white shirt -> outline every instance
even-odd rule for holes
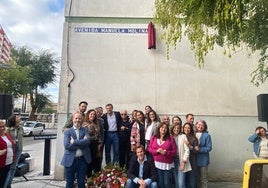
[[[201,132],[197,132],[196,135],[197,138],[200,144],[200,140],[202,133]]]
[[[146,128],[145,138],[146,140],[150,140],[151,136],[154,135],[159,124],[159,122],[154,122],[156,121],[152,122],[150,125],[146,125],[147,129]]]
[[[146,140],[150,140],[151,137],[153,133],[152,134],[152,130],[153,124],[151,124],[151,125],[147,127],[145,137]]]
[[[81,149],[77,149],[76,152],[75,157],[79,157],[83,155],[82,150]],[[77,139],[78,141],[79,139],[79,129],[81,128],[78,128],[74,127],[75,133],[76,131]]]
[[[111,115],[107,114],[108,127],[108,131],[117,131],[116,117],[115,116],[114,111],[113,114],[110,116]]]
[[[259,158],[268,158],[268,140],[266,138],[262,138],[262,139],[259,146],[260,147]]]
[[[11,164],[13,161],[13,151],[12,144],[8,138],[6,137],[8,136],[2,136],[2,139],[6,142],[7,146],[7,150],[6,165],[7,165]]]

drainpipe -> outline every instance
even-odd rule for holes
[[[67,58],[67,63],[68,71],[70,71],[73,77],[72,78],[68,84],[67,97],[67,112],[66,110],[67,115],[67,119],[69,119],[70,109],[70,104],[71,88],[71,84],[73,81],[75,77],[74,73],[70,66],[70,60],[69,62],[70,56],[70,49],[69,51],[70,45],[69,46],[70,40],[70,30],[71,28],[69,24],[69,20],[67,23],[67,50],[66,54]],[[70,3],[68,15],[68,17],[70,17],[72,5],[72,0],[70,2]]]

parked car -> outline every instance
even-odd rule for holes
[[[30,136],[40,134],[42,134],[44,130],[44,124],[40,122],[32,121],[27,121],[23,124],[24,136]]]

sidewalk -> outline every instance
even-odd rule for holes
[[[33,173],[33,176],[27,174],[27,176],[29,179],[29,181],[25,181],[23,177],[16,177],[12,185],[12,188],[30,188],[34,187],[50,188],[61,188],[65,187],[65,181],[61,181],[53,180],[53,175],[47,176],[43,176],[41,172],[40,174],[34,175]],[[242,183],[224,182],[209,182],[209,188],[242,188]]]
[[[41,188],[64,188],[65,186],[65,181],[58,181],[53,179],[53,174],[48,176],[43,176],[41,171],[34,171],[32,172],[28,172],[26,175],[29,181],[27,181],[22,177],[15,177],[12,186],[12,188],[36,188],[34,187]],[[209,188],[242,188],[242,183],[226,182],[209,182]]]
[[[26,174],[25,175],[28,180],[27,182],[23,177],[15,177],[13,181],[12,188],[51,188],[64,188],[65,186],[65,181],[58,181],[53,179],[53,174],[48,176],[43,176],[42,172],[36,172],[36,171],[31,173],[29,172]]]

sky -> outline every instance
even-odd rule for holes
[[[49,50],[54,53],[55,53],[57,57],[61,58],[62,38],[63,33],[64,13],[65,0],[0,0],[0,23],[11,43],[15,46],[19,47],[26,46],[33,50],[37,52],[41,50]],[[45,94],[51,95],[50,99],[54,102],[58,102],[58,88],[59,82],[57,81],[44,91]]]

